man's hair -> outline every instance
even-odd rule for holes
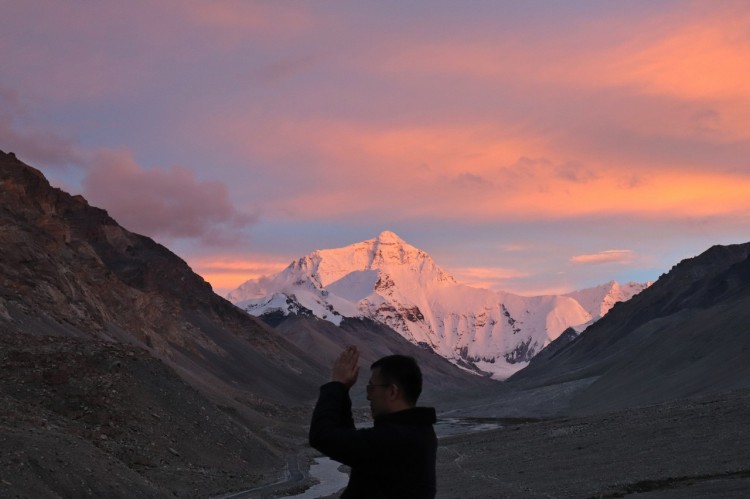
[[[379,368],[382,381],[388,384],[396,384],[403,393],[406,401],[413,405],[415,405],[422,391],[422,373],[416,361],[413,357],[402,355],[391,355],[382,358],[376,361],[371,365],[371,369]]]

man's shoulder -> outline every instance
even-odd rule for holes
[[[436,412],[434,408],[430,407],[415,407],[384,415],[377,419],[383,422],[389,422],[409,424],[413,424],[432,425],[436,423]]]

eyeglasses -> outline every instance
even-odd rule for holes
[[[392,385],[390,384],[367,384],[366,387],[366,389],[368,393],[372,391],[375,387],[386,387]]]

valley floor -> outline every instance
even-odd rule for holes
[[[440,438],[437,467],[438,483],[438,499],[465,498],[599,498],[634,497],[654,499],[698,498],[745,498],[750,496],[750,391],[737,391],[731,393],[591,416],[553,419],[508,425],[503,428]],[[258,494],[250,493],[239,497],[281,497],[301,492],[297,482],[295,489],[284,491],[284,487]]]
[[[438,498],[502,497],[513,498],[589,498],[612,497],[681,498],[687,497],[728,498],[750,497],[750,392],[742,391],[729,394],[573,419],[559,419],[509,426],[496,430],[441,439],[438,457]]]

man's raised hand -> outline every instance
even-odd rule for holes
[[[349,388],[354,385],[357,380],[359,368],[358,364],[359,354],[358,349],[354,346],[348,346],[339,356],[335,361],[332,369],[332,373],[331,377],[332,381],[337,381],[342,383]]]

